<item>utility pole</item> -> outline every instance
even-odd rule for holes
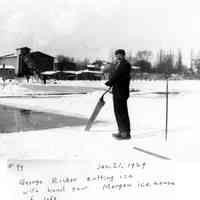
[[[165,123],[165,139],[167,142],[168,134],[168,102],[169,90],[168,86],[169,78],[169,70],[167,65],[166,68],[167,66],[166,73],[166,115],[165,120],[166,118]]]
[[[194,53],[192,48],[191,50],[190,55],[190,68],[192,72],[193,70],[193,59],[194,55],[193,57]]]
[[[3,82],[3,90],[5,87],[6,73],[5,64],[3,64],[3,74],[2,78]]]

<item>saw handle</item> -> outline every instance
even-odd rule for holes
[[[108,93],[111,89],[113,87],[108,87],[110,88],[106,90],[101,97],[100,100],[103,101],[103,99],[106,93]]]

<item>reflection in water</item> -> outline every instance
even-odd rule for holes
[[[58,128],[66,126],[85,126],[87,122],[88,119],[86,118],[77,117],[60,115],[41,112],[37,112],[29,110],[21,109],[5,106],[0,105],[0,133],[6,133],[23,131],[36,130],[55,128]]]
[[[30,115],[31,111],[30,110],[20,109],[20,111],[21,115],[28,116]]]

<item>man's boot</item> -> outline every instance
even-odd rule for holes
[[[118,139],[119,137],[120,139],[121,135],[119,131],[118,133],[114,134],[112,134],[113,137]]]
[[[130,132],[122,132],[120,133],[121,137],[120,139],[131,139],[131,137]]]

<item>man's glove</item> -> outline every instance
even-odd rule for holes
[[[111,87],[112,85],[110,81],[108,81],[104,84],[107,86]]]

